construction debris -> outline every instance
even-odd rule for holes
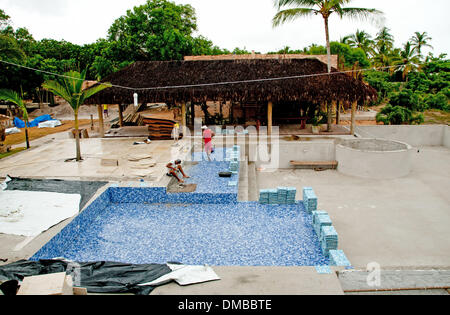
[[[58,273],[43,275],[33,276],[24,278],[17,295],[73,295],[73,291],[71,275],[67,276],[65,272],[60,272],[62,273]]]

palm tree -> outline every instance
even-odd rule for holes
[[[348,36],[341,37],[339,42],[342,44],[344,44],[349,45],[352,37],[352,35],[346,35]]]
[[[375,9],[343,7],[341,6],[348,3],[352,0],[274,0],[278,12],[273,19],[273,26],[276,27],[286,22],[294,20],[301,17],[305,17],[315,15],[321,15],[324,21],[325,29],[327,52],[327,59],[328,73],[331,73],[331,54],[329,30],[329,18],[334,12],[341,18],[347,17],[352,18],[366,19],[372,16],[380,15],[383,13]],[[327,130],[331,132],[331,103],[328,103],[328,125]],[[281,10],[283,7],[287,7],[287,9]]]
[[[41,86],[57,96],[61,97],[68,102],[74,111],[75,120],[76,142],[76,161],[78,162],[82,160],[81,155],[79,135],[78,112],[80,107],[85,101],[87,99],[97,93],[111,86],[109,83],[96,85],[83,91],[82,87],[86,77],[86,70],[81,73],[74,71],[70,71],[66,73],[58,80],[48,80]]]
[[[425,47],[434,48],[429,43],[432,39],[432,38],[428,36],[427,32],[419,33],[421,32],[416,32],[410,40],[412,43],[413,47],[417,50],[419,58],[422,59],[422,48]]]
[[[370,34],[364,31],[357,30],[356,34],[351,35],[348,41],[348,43],[351,47],[358,48],[362,49],[366,54],[366,56],[371,52],[373,51],[372,47],[374,43],[374,42],[371,38]]]
[[[376,37],[375,39],[375,43],[379,51],[388,51],[392,49],[394,45],[394,38],[392,34],[390,33],[390,29],[386,27],[384,27],[378,32]]]
[[[401,58],[402,59],[397,62],[394,64],[398,65],[397,71],[402,71],[403,80],[407,79],[408,73],[419,68],[420,58],[418,54],[416,54],[416,48],[414,48],[412,43],[408,41],[409,42],[406,42],[403,49],[400,53]]]
[[[352,1],[350,0],[274,0],[276,6],[279,11],[273,19],[273,26],[276,27],[286,22],[294,20],[301,17],[305,17],[319,14],[323,17],[325,25],[325,31],[327,47],[328,63],[328,71],[331,72],[331,53],[329,33],[329,17],[334,13],[338,14],[341,18],[347,17],[352,18],[368,19],[367,18],[372,15],[382,15],[381,11],[375,9],[357,8],[345,8],[341,6]],[[281,7],[291,7],[282,11]]]
[[[0,100],[4,100],[5,101],[10,102],[16,105],[22,110],[23,114],[23,118],[25,122],[25,134],[27,149],[31,148],[30,147],[28,132],[28,114],[27,109],[23,101],[23,95],[22,97],[16,92],[11,90],[5,89],[0,89]]]

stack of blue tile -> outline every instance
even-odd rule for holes
[[[287,200],[288,190],[286,187],[278,187],[278,204],[287,204]]]
[[[328,226],[332,226],[332,221],[329,215],[318,215],[319,216],[316,216],[314,224],[313,222],[313,227],[319,239],[321,238],[322,228],[323,227]]]
[[[309,187],[305,187],[303,190],[303,202],[307,212],[311,214],[312,212],[317,210],[317,197],[313,189]]]
[[[294,187],[287,187],[287,192],[286,203],[289,204],[295,204],[296,200],[297,189]]]
[[[278,191],[275,189],[270,189],[268,190],[269,198],[269,204],[278,204]]]
[[[231,161],[230,164],[230,171],[233,172],[237,172],[239,168],[239,163],[236,161]]]
[[[316,221],[316,217],[320,215],[328,215],[328,213],[326,211],[318,210],[317,211],[313,211],[312,214],[312,224],[314,225]]]
[[[264,204],[269,204],[269,190],[260,190],[260,192],[259,203]]]
[[[338,235],[334,227],[332,226],[323,226],[320,234],[321,234],[320,240],[323,254],[327,257],[329,257],[329,254],[330,250],[337,250],[338,248]]]
[[[331,250],[330,249],[329,254],[330,265],[333,266],[351,267],[351,264],[342,250]]]
[[[235,152],[237,151],[229,151],[228,153],[227,151],[226,161],[239,161],[240,153],[239,151]]]

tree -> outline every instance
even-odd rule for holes
[[[3,60],[8,61],[6,60],[15,61],[21,61],[25,60],[26,56],[22,49],[20,48],[15,39],[8,36],[2,35],[0,35],[0,60]]]
[[[191,5],[178,5],[172,2],[165,0],[148,0],[145,5],[137,6],[132,10],[128,10],[126,14],[115,21],[108,31],[108,40],[117,42],[131,60],[179,60],[190,52],[190,45],[193,32],[197,29],[195,11]]]
[[[6,27],[10,26],[11,22],[10,21],[10,16],[7,15],[4,10],[0,9],[0,31],[3,31]]]
[[[414,71],[412,70],[417,70],[419,66],[420,60],[417,54],[416,53],[416,49],[412,46],[411,42],[408,41],[406,44],[405,42],[404,49],[400,52],[401,60],[396,63],[398,66],[398,71],[402,71],[402,74],[403,80],[407,80],[407,79],[409,72]]]
[[[20,97],[18,93],[14,91],[6,89],[1,89],[0,92],[0,100],[2,100],[13,103],[14,104],[23,112],[23,117],[25,124],[25,134],[27,149],[31,148],[30,147],[28,132],[28,114],[27,109],[23,101],[23,97]]]
[[[376,38],[375,39],[375,43],[377,47],[380,51],[388,51],[392,49],[393,49],[394,42],[394,38],[392,34],[390,33],[391,31],[388,27],[383,27],[377,34]]]
[[[425,47],[433,48],[429,43],[432,39],[426,32],[420,33],[421,32],[416,32],[410,40],[412,43],[412,47],[417,50],[418,56],[421,60],[422,58],[422,48]]]
[[[273,26],[275,27],[298,18],[315,15],[321,15],[324,21],[325,29],[328,63],[328,72],[331,73],[331,54],[329,30],[329,18],[334,12],[341,18],[347,17],[354,18],[366,19],[370,16],[382,15],[382,12],[375,9],[342,7],[343,5],[348,3],[352,0],[274,0],[277,8],[278,12],[273,19]],[[331,132],[331,115],[328,116],[328,126],[327,130]],[[288,7],[286,10],[280,10],[284,7]],[[330,108],[328,108],[328,112],[331,113]],[[331,108],[331,103],[327,106]]]
[[[111,86],[109,83],[97,85],[83,91],[82,87],[86,77],[86,70],[80,73],[75,71],[69,71],[57,80],[49,80],[44,83],[43,87],[59,97],[61,97],[68,102],[74,111],[76,139],[76,161],[78,162],[82,160],[81,155],[79,133],[78,114],[79,108],[85,101],[87,99],[99,92]]]
[[[358,48],[362,49],[366,54],[366,56],[373,51],[372,45],[373,47],[374,42],[369,34],[364,31],[357,30],[356,34],[351,35],[348,41],[348,43],[351,47]]]

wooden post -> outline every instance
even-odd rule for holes
[[[195,106],[194,102],[191,101],[190,103],[191,109],[191,125],[194,126],[195,122]]]
[[[102,105],[98,105],[97,107],[98,107],[99,127],[99,134],[102,139],[104,136],[104,125],[103,110]]]
[[[331,132],[332,130],[332,105],[329,100],[328,102],[327,100],[326,104],[327,112],[327,132]]]
[[[342,102],[341,101],[337,101],[336,104],[336,125],[340,125],[340,111]]]
[[[181,104],[181,108],[182,122],[182,129],[184,135],[185,133],[185,129],[187,125],[186,118],[186,102],[183,101]]]
[[[122,105],[120,104],[118,105],[119,113],[119,126],[122,127],[124,126],[123,116],[123,112]]]
[[[272,128],[273,124],[272,121],[273,109],[273,105],[272,101],[269,101],[268,103],[268,107],[267,116],[268,122],[267,126],[268,128],[267,132],[269,136],[272,135]]]
[[[353,135],[355,134],[356,116],[356,111],[358,103],[359,102],[355,101],[352,103],[351,116],[351,131],[350,129],[351,135]]]

